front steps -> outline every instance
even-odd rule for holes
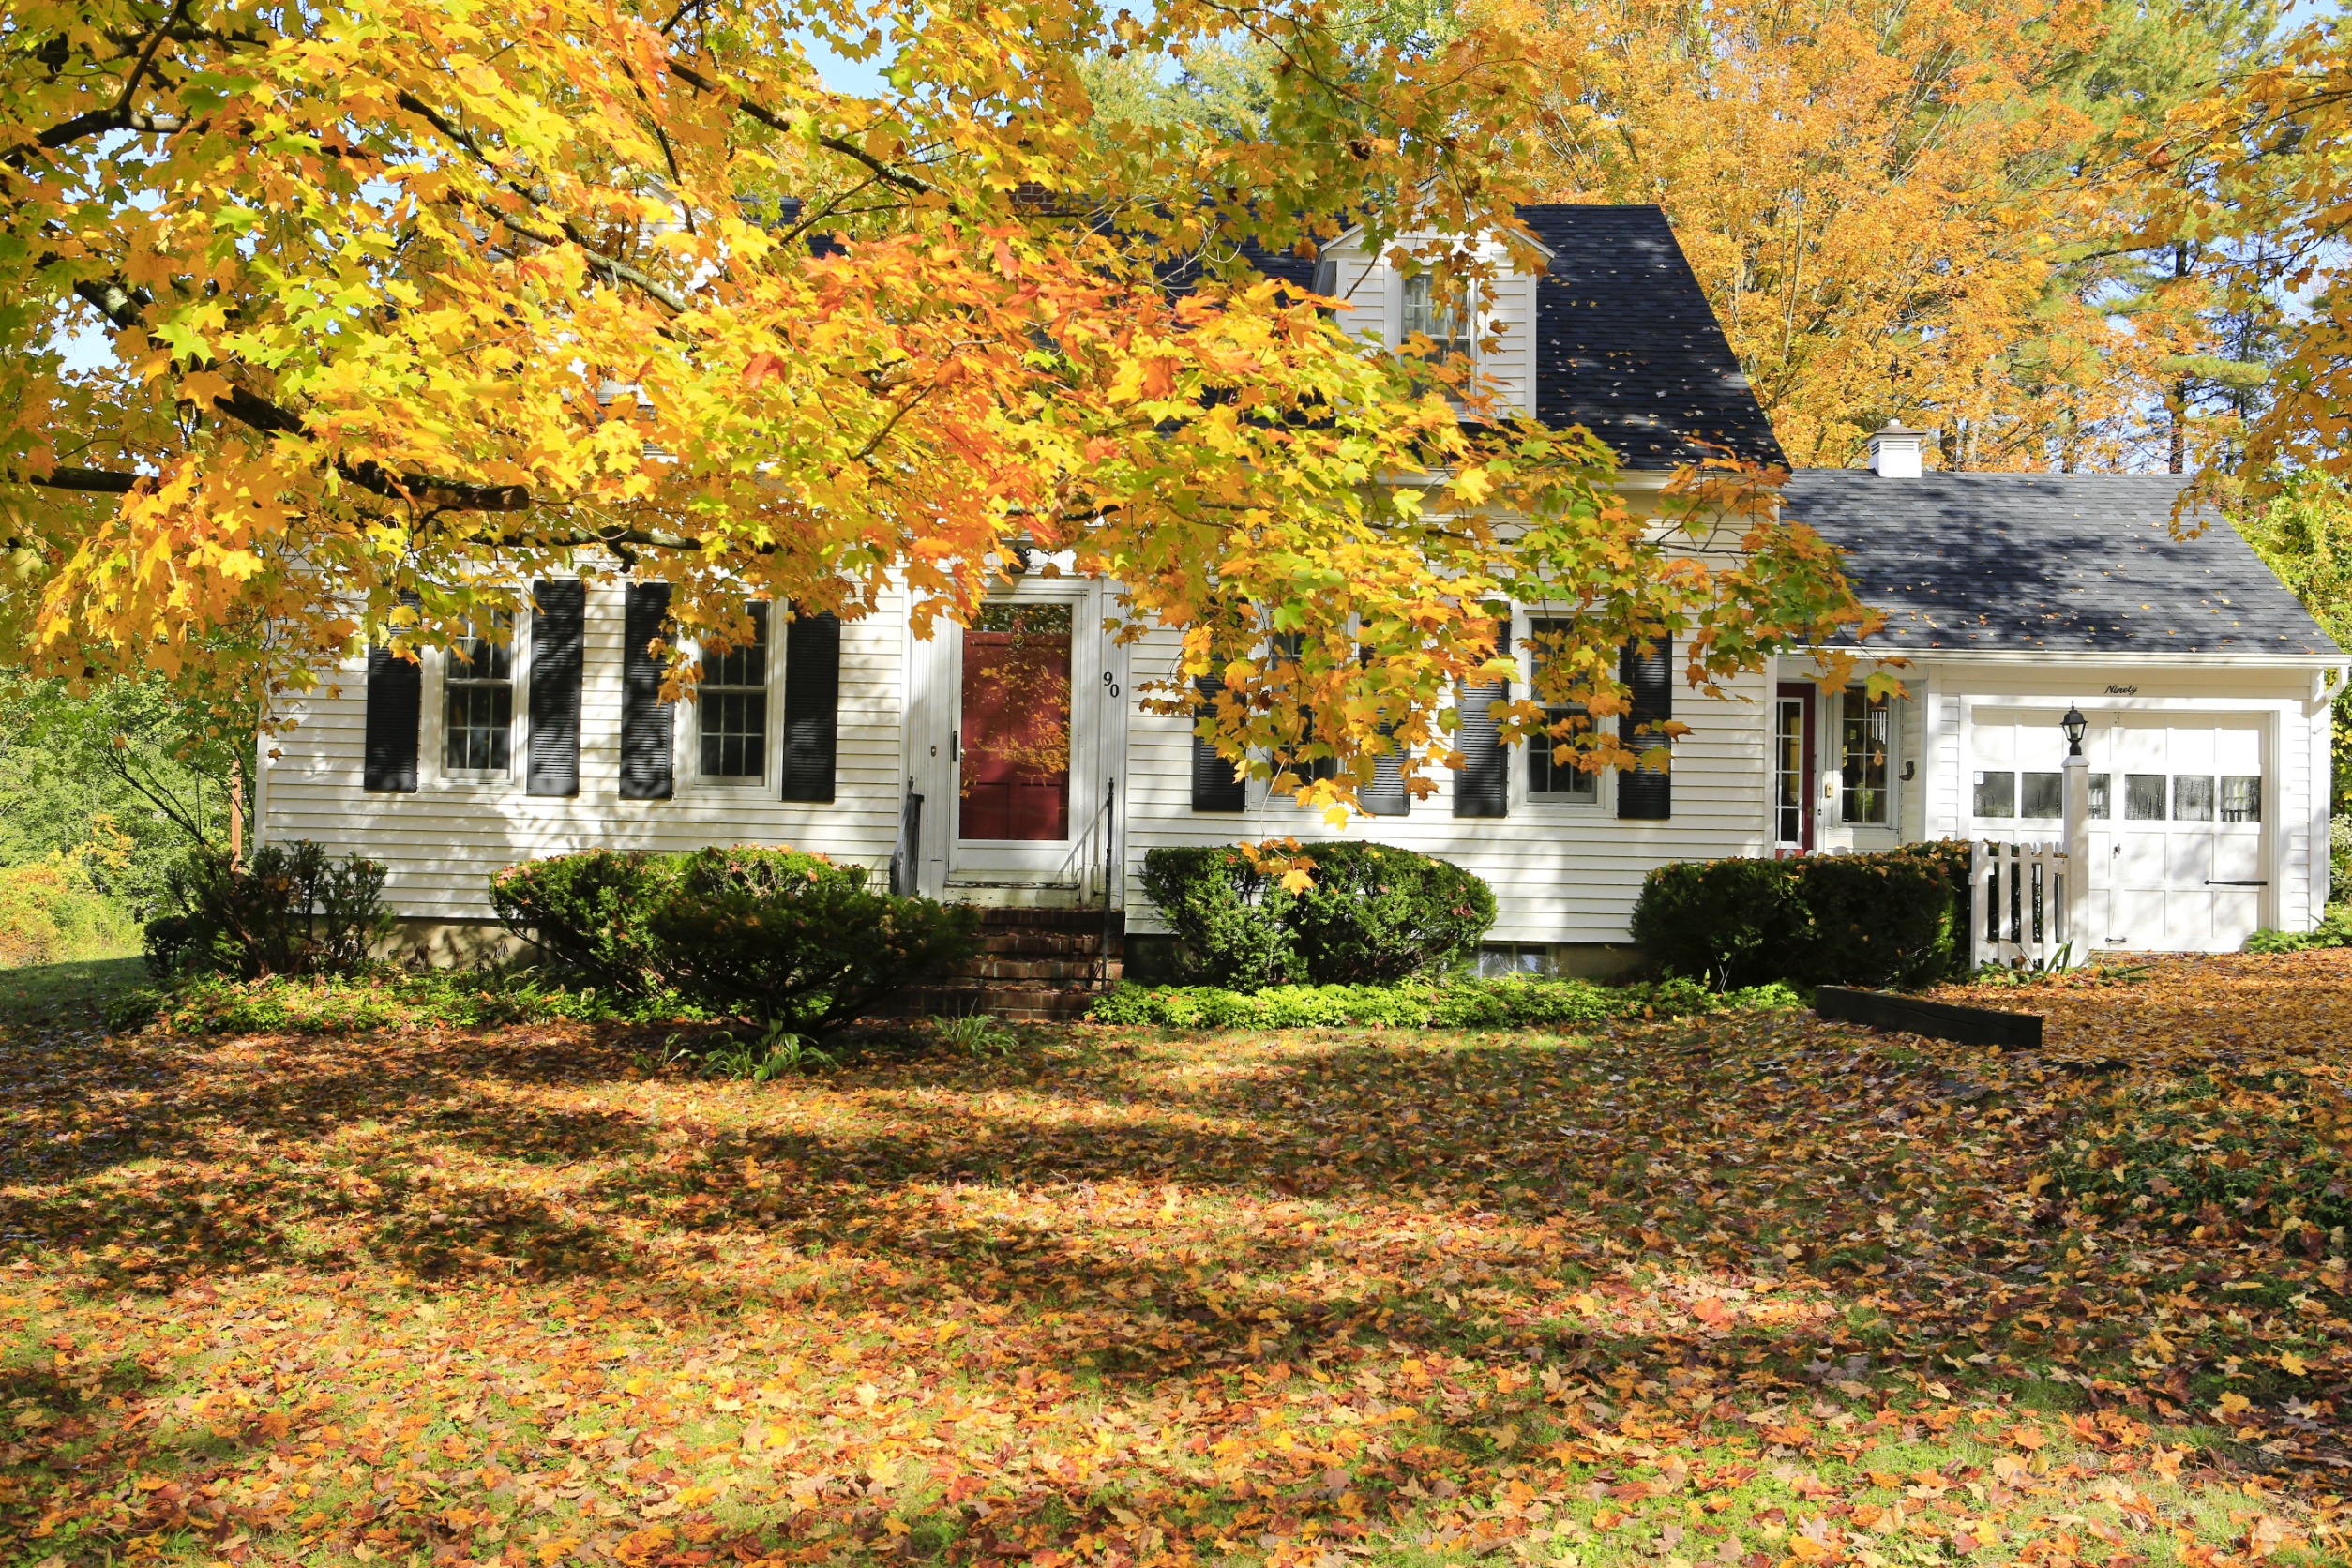
[[[1107,986],[1122,978],[1124,954],[1124,916],[1116,910],[1108,914],[1108,951],[1105,955],[1106,916],[1102,909],[989,907],[980,911],[979,950],[957,973],[942,981],[910,988],[886,1005],[886,1016],[903,1018],[986,1013],[1012,1021],[1066,1021],[1080,1018]]]

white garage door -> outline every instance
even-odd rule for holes
[[[2264,923],[2269,906],[2265,821],[2274,807],[2264,768],[2264,716],[2245,714],[2186,722],[2151,716],[2110,716],[2095,722],[2086,742],[2091,781],[2091,939],[2085,948],[2234,952]],[[1972,717],[1971,801],[1975,837],[2056,842],[2062,836],[2062,742],[2055,714],[1979,711]]]
[[[2262,925],[2268,889],[2263,818],[2269,815],[2260,719],[2252,716],[2203,726],[2124,724],[2108,728],[2109,814],[2093,857],[2103,850],[2110,870],[2104,915],[2110,945],[2147,949],[2235,951]]]

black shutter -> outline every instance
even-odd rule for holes
[[[1378,816],[1403,816],[1410,813],[1410,798],[1404,782],[1401,751],[1391,750],[1380,754],[1375,761],[1374,777],[1369,785],[1359,792],[1359,801],[1367,814]],[[1382,732],[1393,734],[1393,729],[1384,728]]]
[[[383,644],[373,644],[369,651],[365,724],[364,790],[374,792],[412,792],[417,791],[422,699],[422,665],[414,657],[397,657]],[[421,602],[415,593],[401,593],[400,602],[413,606]]]
[[[1668,743],[1659,728],[1673,716],[1673,673],[1670,637],[1661,636],[1651,641],[1646,653],[1638,643],[1621,649],[1620,679],[1630,688],[1630,709],[1621,719],[1620,734],[1624,745],[1638,753]],[[1619,777],[1617,816],[1632,820],[1667,820],[1671,814],[1671,774],[1638,765]]]
[[[1490,711],[1493,704],[1509,700],[1508,684],[1495,683],[1478,686],[1459,685],[1456,698],[1458,719],[1455,745],[1465,761],[1455,780],[1454,815],[1462,818],[1503,818],[1508,814],[1508,752],[1500,737],[1500,724]]]
[[[1508,815],[1509,753],[1500,737],[1499,721],[1491,713],[1492,704],[1510,700],[1508,683],[1493,683],[1477,686],[1456,685],[1457,726],[1455,744],[1464,761],[1455,780],[1454,813],[1457,818],[1502,818]],[[1495,625],[1497,649],[1506,652],[1510,645],[1510,621],[1500,618]]]
[[[1191,809],[1195,812],[1240,812],[1246,809],[1247,786],[1245,779],[1237,777],[1234,764],[1220,755],[1214,746],[1196,732],[1191,738]],[[1196,677],[1194,684],[1201,701],[1194,712],[1197,718],[1214,711],[1214,700],[1225,685],[1219,676]]]
[[[839,702],[840,624],[835,613],[795,615],[787,626],[784,642],[784,701],[781,798],[786,801],[822,803],[835,800]]]
[[[578,579],[535,582],[529,670],[529,728],[527,760],[527,794],[534,796],[565,797],[578,795],[585,585]]]
[[[671,586],[665,583],[632,583],[627,586],[625,615],[624,680],[619,793],[622,799],[645,800],[670,799],[673,792],[675,706],[659,698],[667,655],[653,646],[656,639],[666,639]]]

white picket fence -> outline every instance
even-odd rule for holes
[[[1972,948],[1974,964],[2053,966],[2064,962],[2073,945],[2068,919],[2069,858],[2062,847],[2055,844],[2016,844],[1986,840],[1974,843],[1972,853]]]

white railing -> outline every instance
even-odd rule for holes
[[[2020,844],[1983,840],[1973,844],[1971,876],[1972,963],[2008,966],[2061,967],[2073,946],[2069,915],[2069,855],[2056,844]]]

